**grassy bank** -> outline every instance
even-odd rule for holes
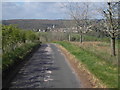
[[[3,71],[10,68],[11,67],[16,64],[19,63],[19,60],[22,60],[27,54],[28,53],[40,42],[39,39],[39,35],[38,33],[31,30],[24,30],[19,28],[15,25],[2,25],[0,26],[2,29],[2,43],[1,41],[2,45],[2,69]]]
[[[25,44],[24,44],[20,47],[15,49],[14,51],[8,52],[3,54],[2,59],[3,59],[2,64],[2,69],[3,71],[10,68],[10,67],[19,62],[21,61],[19,60],[23,60],[23,59],[27,54],[27,53],[31,52],[32,49],[38,45],[38,43],[27,43]]]
[[[105,60],[98,57],[92,53],[76,45],[72,44],[68,42],[63,41],[65,42],[60,41],[62,42],[54,42],[57,43],[63,46],[64,47],[79,60],[90,70],[90,72],[94,74],[97,78],[101,80],[101,82],[105,84],[106,85],[108,85],[106,86],[110,88],[113,87],[118,87],[118,83],[117,80],[118,82],[118,77],[117,72],[118,74],[117,66],[113,65],[109,63],[105,62]]]
[[[83,42],[82,44],[79,42],[72,42],[73,44],[78,46],[84,49],[84,50],[88,51],[93,54],[99,58],[103,59],[104,60],[108,63],[110,63],[116,65],[117,65],[118,61],[117,62],[118,54],[118,47],[116,42],[116,56],[111,56],[111,48],[110,43],[97,41],[90,41],[88,42]]]

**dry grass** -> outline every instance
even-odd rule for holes
[[[83,42],[82,44],[78,42],[71,42],[85,49],[90,49],[88,50],[94,51],[105,52],[110,54],[110,45],[108,43],[102,42],[95,42],[91,41],[93,42]]]
[[[105,60],[106,60],[106,61],[111,63],[111,62],[116,65],[118,62],[117,60],[118,56],[118,48],[116,45],[116,56],[114,57],[111,56],[111,50],[110,43],[95,41],[91,41],[87,42],[83,42],[82,44],[79,42],[70,42],[90,52],[95,54],[97,56]]]

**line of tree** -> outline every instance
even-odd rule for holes
[[[93,15],[90,11],[90,2],[89,4],[85,2],[84,3],[80,3],[76,2],[77,3],[71,3],[66,5],[65,7],[67,7],[68,11],[68,13],[75,22],[75,26],[77,27],[80,37],[80,41],[82,44],[83,40],[83,35],[94,29],[98,29],[95,31],[99,31],[100,33],[103,32],[104,34],[105,35],[109,37],[111,41],[111,55],[115,56],[116,55],[115,51],[116,53],[115,48],[115,41],[119,34],[119,31],[120,29],[118,29],[118,16],[119,18],[118,14],[119,2],[107,2],[106,6],[107,6],[106,8],[102,9],[100,13],[98,14],[103,14],[103,18],[100,22],[96,23],[95,21],[94,23],[92,22],[91,24],[90,20],[90,16]]]

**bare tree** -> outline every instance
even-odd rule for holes
[[[72,31],[72,29],[74,25],[73,26],[74,21],[72,20],[68,20],[70,21],[64,21],[65,30],[65,34],[66,33],[68,37],[68,41],[71,41]]]
[[[105,29],[104,31],[109,34],[111,41],[111,53],[114,57],[116,54],[115,45],[115,41],[119,33],[118,30],[119,32],[118,27],[118,4],[120,3],[116,2],[107,2],[107,4],[108,8],[105,10],[103,10],[104,15],[105,19],[105,23],[104,23],[106,27],[106,31]]]
[[[86,32],[90,31],[91,24],[90,26],[89,23],[89,3],[84,3],[86,2],[82,3],[74,3],[68,4],[70,5],[66,7],[69,9],[69,14],[73,19],[75,22],[78,32],[80,35],[80,41],[82,44],[83,40],[83,34],[88,33]]]

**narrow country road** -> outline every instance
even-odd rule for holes
[[[40,48],[35,52],[28,62],[24,64],[24,65],[20,70],[16,76],[10,84],[10,88],[80,88],[81,86],[80,82],[77,76],[72,69],[67,61],[65,57],[57,47],[53,44],[42,44]]]

